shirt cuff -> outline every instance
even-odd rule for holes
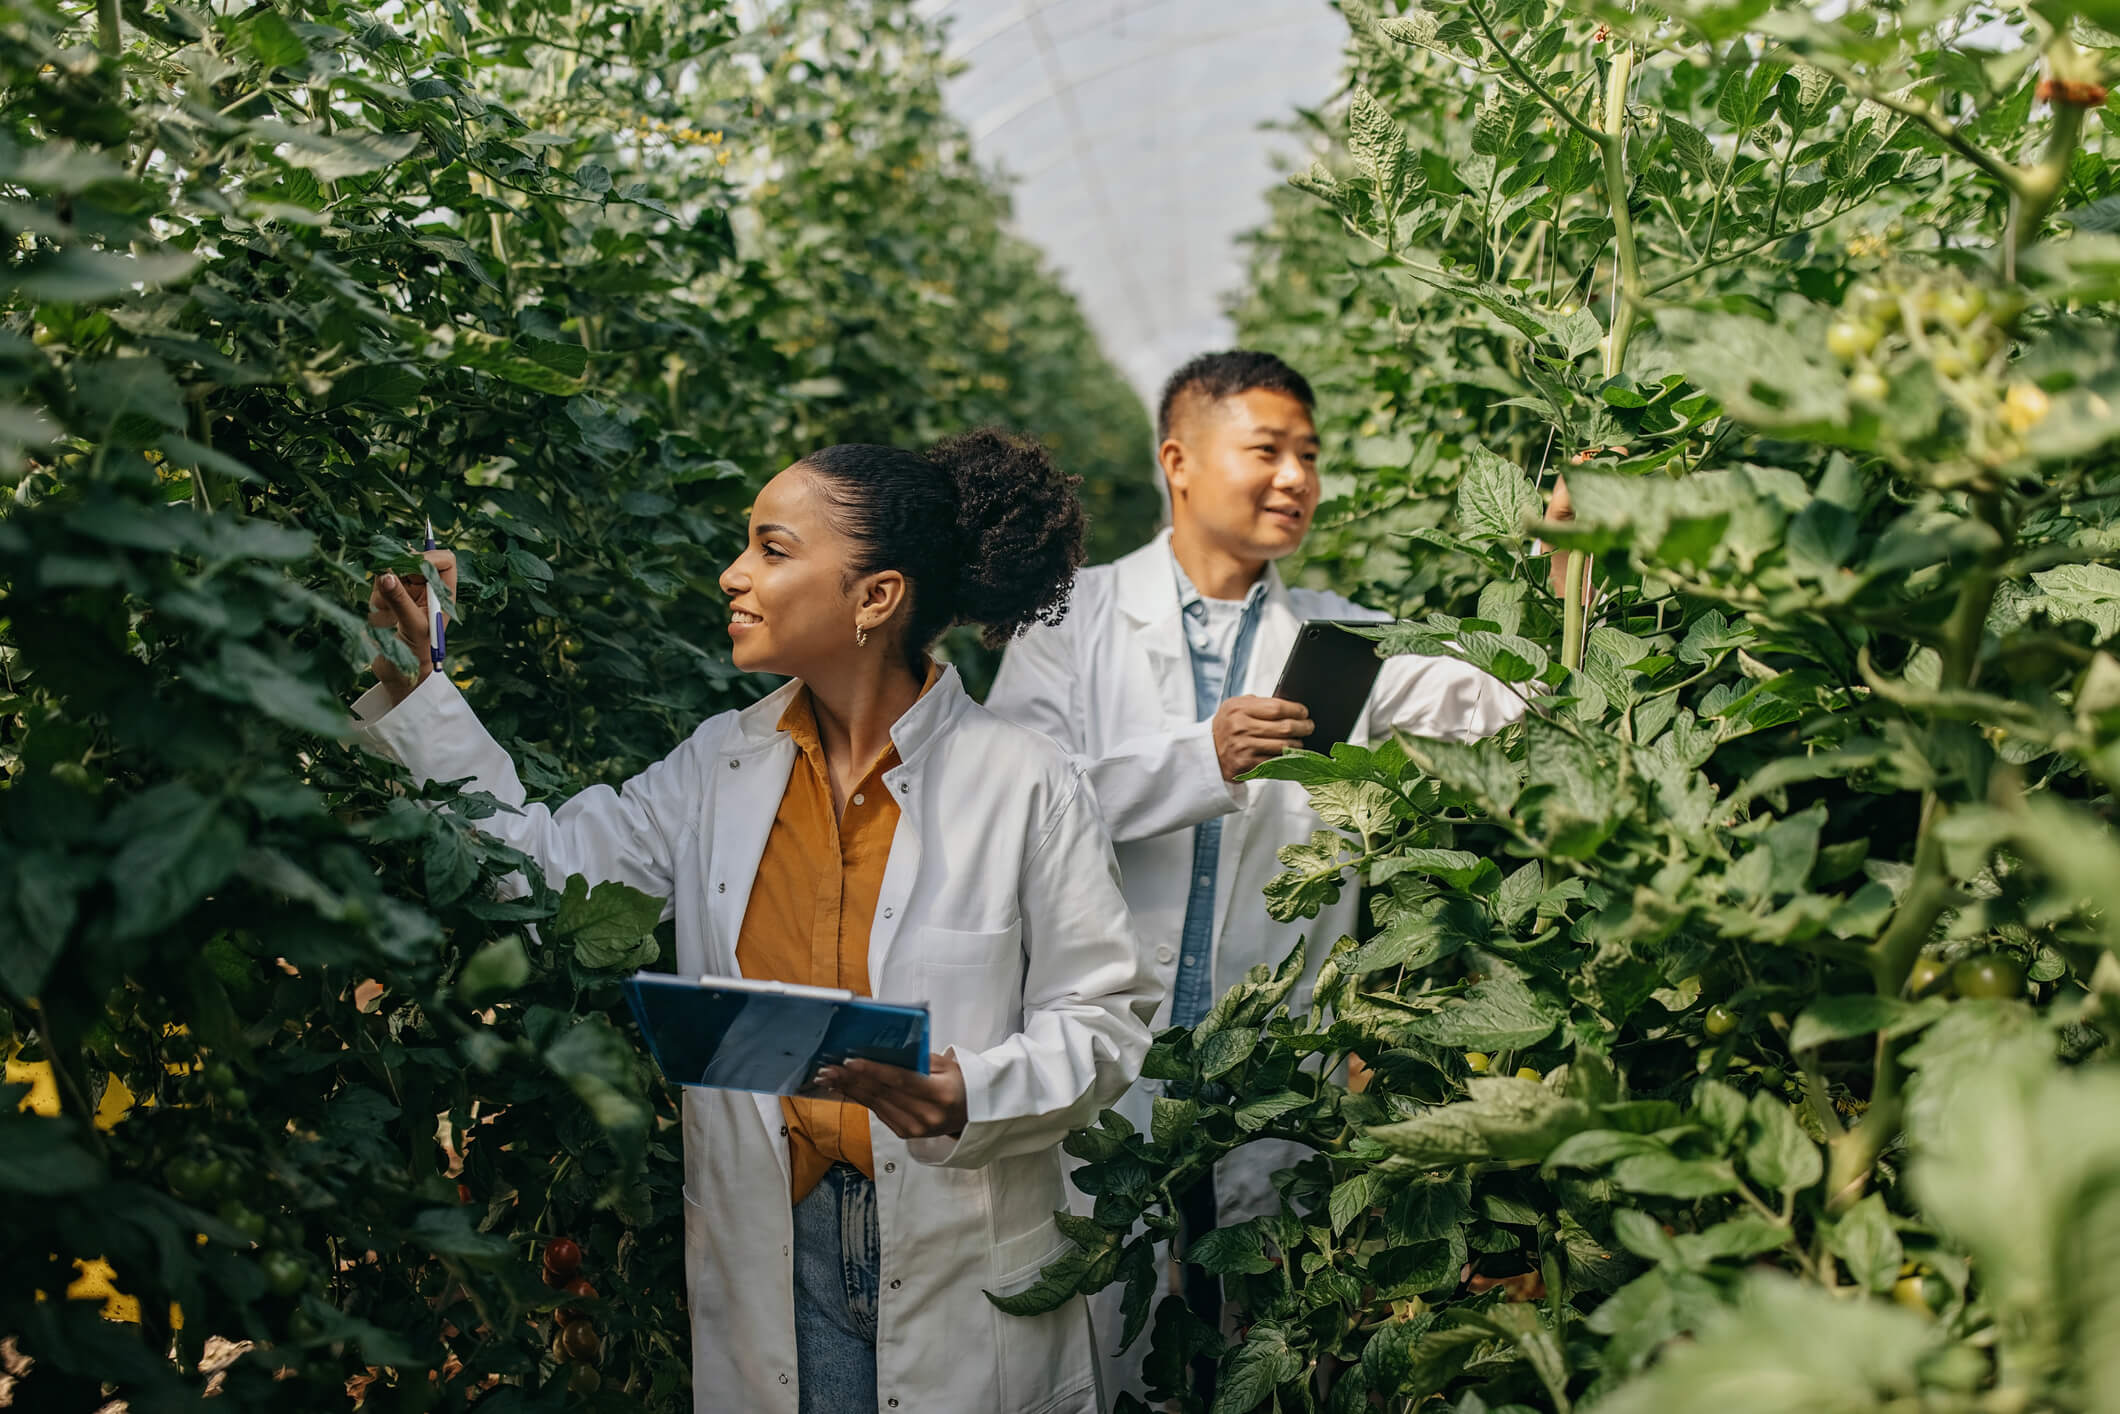
[[[393,704],[386,688],[380,683],[362,695],[352,707],[355,738],[371,752],[403,765],[412,765],[405,748],[417,749],[418,743],[457,714],[469,711],[454,683],[438,671],[425,678],[403,701]]]
[[[991,1112],[992,1065],[978,1053],[960,1051],[953,1046],[948,1052],[958,1064],[965,1089],[967,1124],[958,1137],[941,1136],[908,1140],[909,1154],[918,1162],[934,1167],[977,1168],[986,1164],[1006,1121],[980,1117]]]

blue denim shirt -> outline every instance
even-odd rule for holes
[[[1212,718],[1233,685],[1241,690],[1265,592],[1264,576],[1252,587],[1231,624],[1228,615],[1216,613],[1173,560],[1193,676],[1197,719]],[[1213,932],[1220,843],[1224,821],[1219,816],[1194,827],[1193,863],[1170,1021],[1173,1025],[1192,1026],[1204,1018],[1214,1002],[1213,965]]]

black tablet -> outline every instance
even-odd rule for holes
[[[1313,620],[1304,622],[1274,690],[1273,696],[1305,705],[1314,724],[1313,735],[1293,744],[1315,752],[1328,753],[1333,745],[1347,741],[1358,722],[1381,666],[1377,642],[1350,630],[1377,625],[1353,621]]]

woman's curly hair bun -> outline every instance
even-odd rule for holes
[[[1080,478],[1062,472],[1047,449],[1035,440],[990,426],[950,437],[932,447],[927,456],[947,469],[956,487],[961,555],[952,592],[954,621],[980,624],[987,644],[998,648],[1036,622],[1057,623],[1065,616],[1075,572],[1083,564],[1086,520],[1079,494]]]

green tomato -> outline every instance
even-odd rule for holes
[[[570,1392],[583,1395],[595,1393],[601,1387],[601,1377],[596,1368],[586,1363],[577,1363],[572,1365],[568,1375],[567,1387]]]
[[[1969,351],[1954,340],[1939,339],[1935,345],[1930,360],[1931,367],[1938,376],[1947,379],[1954,379],[1962,376],[1974,366]]]
[[[223,1222],[239,1231],[252,1243],[262,1241],[268,1233],[269,1224],[266,1218],[238,1200],[231,1199],[222,1203],[219,1209],[219,1217]]]
[[[2019,963],[2008,954],[1989,954],[1962,960],[1952,969],[1952,986],[1960,997],[1987,999],[2005,999],[2022,997],[2025,987],[2025,976]]]
[[[1529,1066],[1519,1067],[1515,1074],[1516,1078],[1536,1082],[1543,1080],[1543,1074],[1538,1069]]]
[[[1939,1276],[1932,1274],[1902,1275],[1891,1288],[1894,1302],[1923,1316],[1933,1316],[1947,1305],[1951,1297],[1950,1285]]]
[[[1877,325],[1849,320],[1839,320],[1829,326],[1825,338],[1827,350],[1842,361],[1851,363],[1871,353],[1876,347],[1882,336],[1882,331]]]
[[[1484,1074],[1490,1069],[1491,1063],[1490,1057],[1485,1053],[1475,1051],[1464,1053],[1464,1059],[1469,1071],[1476,1074]]]
[[[238,1082],[236,1073],[233,1067],[225,1061],[216,1060],[205,1066],[204,1077],[209,1088],[218,1093],[225,1093],[237,1087]]]
[[[171,1160],[165,1168],[165,1176],[174,1195],[188,1202],[203,1202],[215,1196],[226,1183],[227,1167],[224,1161],[217,1159],[200,1160],[183,1156]]]
[[[1918,957],[1910,971],[1906,985],[1909,995],[1919,997],[1935,989],[1946,978],[1950,970],[1942,961],[1931,957]]]
[[[1770,1065],[1759,1068],[1758,1078],[1763,1086],[1769,1090],[1780,1091],[1786,1082],[1786,1073],[1779,1067]]]
[[[289,1252],[272,1251],[265,1254],[261,1266],[268,1286],[277,1296],[292,1297],[308,1287],[311,1275],[308,1267],[300,1258]]]
[[[1851,400],[1868,404],[1881,404],[1887,399],[1890,390],[1887,381],[1875,368],[1865,367],[1856,370],[1847,380],[1846,389]]]
[[[1703,1031],[1711,1039],[1720,1040],[1733,1034],[1739,1029],[1740,1019],[1737,1013],[1720,1002],[1710,1007],[1704,1017]]]
[[[1985,311],[1987,301],[1985,292],[1977,286],[1966,285],[1947,289],[1939,294],[1936,307],[1938,315],[1949,325],[1958,329],[1966,328]]]

